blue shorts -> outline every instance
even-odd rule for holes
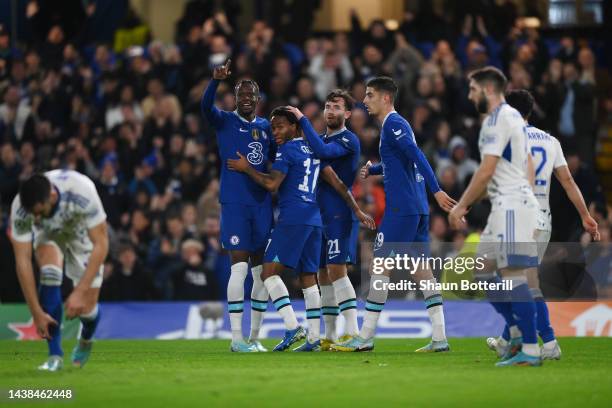
[[[374,255],[377,257],[387,257],[394,254],[407,254],[411,256],[423,256],[428,257],[430,253],[429,242],[429,215],[411,215],[401,216],[385,214],[377,233],[374,245]]]
[[[272,227],[273,217],[271,206],[251,206],[231,203],[233,204],[222,204],[220,224],[221,232],[221,242],[224,249],[230,250],[242,250],[252,252],[256,252],[264,248],[269,237],[270,231]]]
[[[272,232],[271,237],[264,255],[264,263],[277,262],[295,270],[306,273],[317,273],[319,266],[319,258],[322,239],[322,228],[317,226],[297,225],[277,225]]]
[[[323,241],[321,249],[320,266],[322,268],[329,264],[355,264],[357,260],[357,248],[359,229],[359,221],[353,220],[349,218],[331,221],[323,226]]]

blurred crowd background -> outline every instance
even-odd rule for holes
[[[358,10],[349,11],[350,29],[338,31],[313,30],[314,15],[321,6],[321,1],[256,1],[256,12],[245,21],[242,1],[189,0],[176,24],[174,42],[156,41],[155,32],[126,1],[13,1],[13,16],[22,23],[17,31],[4,22],[0,27],[0,210],[3,232],[19,182],[35,172],[58,168],[74,169],[94,179],[107,213],[112,243],[104,274],[102,300],[170,300],[223,299],[229,272],[229,258],[219,243],[219,162],[215,132],[199,112],[199,102],[214,67],[232,58],[232,78],[218,88],[217,105],[224,110],[234,110],[233,83],[243,77],[255,78],[263,93],[258,115],[267,116],[275,106],[291,104],[299,107],[323,133],[322,102],[331,88],[347,88],[358,102],[364,99],[365,81],[376,75],[390,75],[401,87],[395,108],[410,122],[418,142],[432,165],[444,191],[458,200],[479,162],[477,140],[480,125],[478,115],[467,97],[467,74],[486,65],[499,66],[508,76],[510,89],[529,88],[538,102],[531,123],[550,132],[561,140],[570,169],[602,231],[602,254],[609,262],[609,224],[612,218],[606,198],[612,153],[612,88],[610,73],[610,49],[606,39],[608,9],[604,8],[604,26],[586,29],[545,29],[546,16],[526,2],[520,8],[513,1],[406,1],[405,12],[392,21],[372,20],[367,26]],[[553,241],[587,242],[578,216],[557,182],[552,184]],[[474,206],[469,217],[469,231],[450,232],[443,212],[431,201],[431,243],[451,242],[459,249],[469,234],[483,227],[489,210],[486,202]],[[362,161],[378,161],[379,125],[370,119],[362,103],[357,103],[348,126],[361,139]],[[386,205],[380,177],[357,181],[352,190],[360,203],[379,223]],[[21,301],[10,245],[5,233],[0,234],[1,301]],[[358,286],[368,265],[362,262],[350,276]],[[371,242],[372,237],[362,230],[361,242]]]

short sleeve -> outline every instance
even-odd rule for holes
[[[554,139],[555,156],[555,160],[552,168],[556,169],[563,166],[567,166],[567,163],[559,141],[556,139]]]
[[[13,201],[11,208],[10,223],[9,222],[10,235],[15,241],[24,243],[31,242],[33,233],[32,228],[32,216],[27,213],[21,205],[19,196],[16,196]]]
[[[279,147],[278,151],[277,151],[275,160],[272,166],[272,170],[276,170],[282,172],[283,174],[287,174],[292,161],[291,160],[291,151],[288,147],[287,142]]]
[[[89,200],[85,208],[85,219],[87,228],[92,228],[105,221],[107,217],[100,198],[94,184],[90,179],[86,178],[83,183],[83,194]]]
[[[505,150],[513,135],[520,137],[522,136],[518,132],[524,133],[524,125],[521,118],[509,117],[509,113],[506,111],[501,111],[497,114],[499,115],[495,125],[484,127],[484,135],[481,150],[481,155],[490,155],[499,157],[503,156]]]

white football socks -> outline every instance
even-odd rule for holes
[[[230,277],[227,288],[228,310],[230,317],[230,323],[233,342],[243,341],[242,326],[242,321],[244,302],[244,282],[248,272],[248,262],[239,262],[232,265]]]
[[[282,279],[277,274],[265,279],[264,284],[271,298],[276,309],[283,319],[287,330],[295,330],[298,326],[298,322],[290,301],[288,291]]]
[[[357,320],[357,305],[356,294],[352,284],[347,276],[344,277],[333,282],[333,287],[335,295],[339,308],[339,310],[345,320],[345,333],[352,336],[357,335],[359,332]]]

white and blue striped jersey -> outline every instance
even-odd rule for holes
[[[524,121],[519,112],[506,103],[502,103],[499,107],[485,117],[481,127],[479,138],[479,148],[482,161],[487,154],[500,157],[493,175],[487,187],[487,191],[490,199],[493,203],[497,202],[509,204],[517,200],[529,200],[535,203],[535,197],[529,182],[527,162],[528,158],[528,147]]]
[[[560,167],[567,165],[560,143],[556,138],[545,132],[535,127],[528,125],[526,129],[528,138],[529,151],[532,157],[535,173],[535,181],[534,192],[541,209],[550,211],[549,199],[551,179],[554,170]]]
[[[87,176],[72,170],[54,170],[44,173],[58,193],[59,199],[51,216],[47,218],[41,218],[37,224],[32,214],[27,212],[22,206],[19,195],[15,197],[11,206],[10,233],[13,239],[19,242],[55,242],[63,252],[78,253],[90,251],[93,246],[88,234],[89,229],[98,225],[106,220],[106,214],[94,184]]]

